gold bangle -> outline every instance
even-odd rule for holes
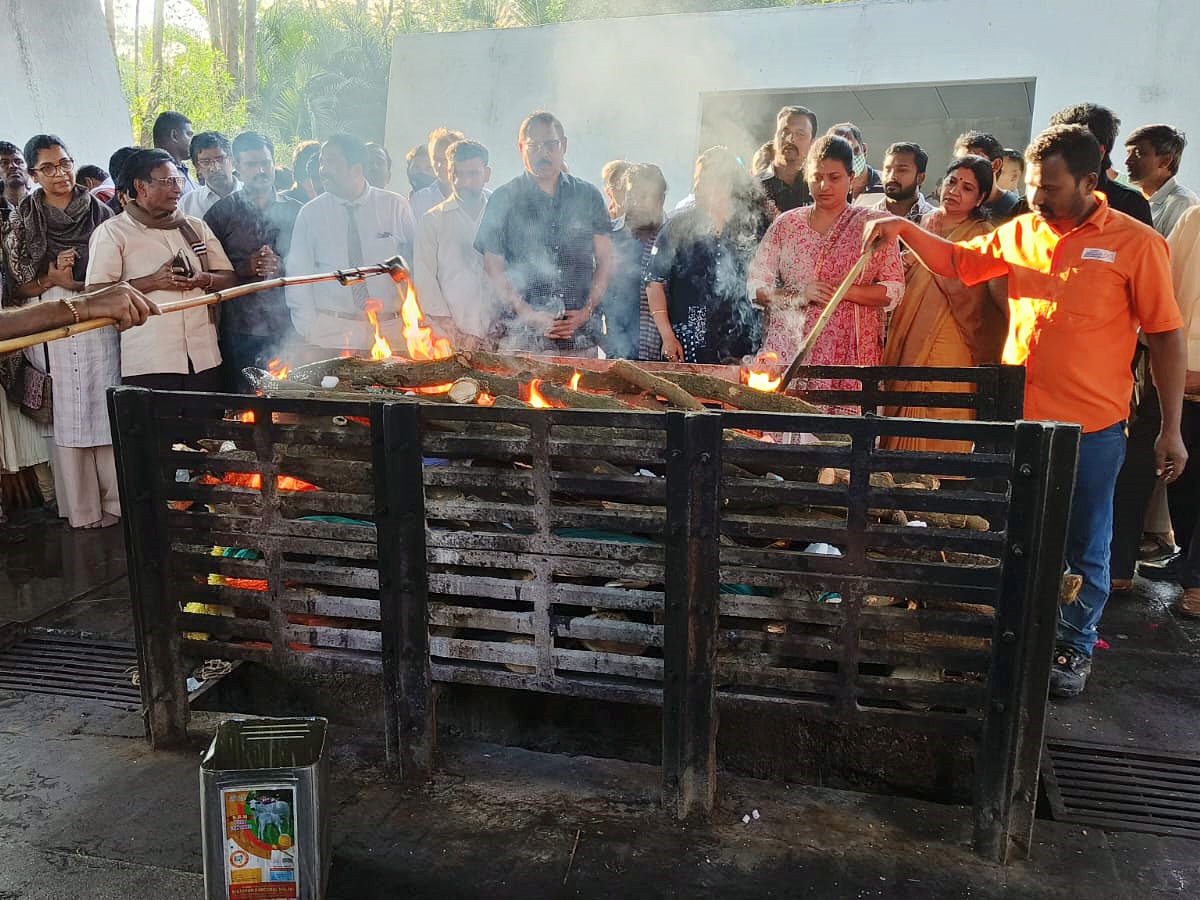
[[[81,320],[78,310],[73,302],[69,299],[64,297],[59,300],[68,308],[72,315],[75,324],[78,324]]]

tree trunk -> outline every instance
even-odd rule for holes
[[[151,77],[147,100],[145,121],[143,131],[147,131],[158,114],[162,89],[163,69],[163,54],[165,19],[165,0],[155,0],[153,12],[152,33]],[[148,136],[143,133],[143,141]]]
[[[244,98],[251,101],[256,96],[257,78],[256,48],[257,40],[256,32],[257,28],[257,0],[245,0],[244,21],[243,56],[243,88],[242,93]]]
[[[222,0],[205,0],[205,13],[208,26],[211,44],[215,50],[224,53],[224,32],[222,27],[221,6]]]
[[[239,48],[240,28],[239,5],[238,0],[222,0],[222,22],[224,49],[228,72],[235,83],[240,83]]]
[[[139,95],[141,90],[140,81],[140,14],[141,0],[135,0],[133,35],[133,60],[134,82],[134,91],[135,95]],[[143,122],[142,132],[144,132],[145,127]]]

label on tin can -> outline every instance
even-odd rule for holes
[[[266,785],[222,790],[225,843],[225,883],[229,900],[299,900],[299,886],[296,840],[295,793],[293,785]]]

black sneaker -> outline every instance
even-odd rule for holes
[[[1158,582],[1169,582],[1178,583],[1183,573],[1185,559],[1182,551],[1178,551],[1157,561],[1142,561],[1137,564],[1137,573],[1145,579]]]
[[[1050,698],[1060,699],[1078,696],[1083,690],[1092,667],[1092,658],[1073,648],[1065,645],[1057,645],[1050,674],[1049,689]]]

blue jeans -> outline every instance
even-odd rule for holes
[[[1059,606],[1057,637],[1059,643],[1069,646],[1090,657],[1098,637],[1097,628],[1110,592],[1110,548],[1113,524],[1113,499],[1116,481],[1124,459],[1126,442],[1125,423],[1121,422],[1100,431],[1081,435],[1066,544],[1066,560],[1068,571],[1083,576],[1083,584],[1075,604]]]

